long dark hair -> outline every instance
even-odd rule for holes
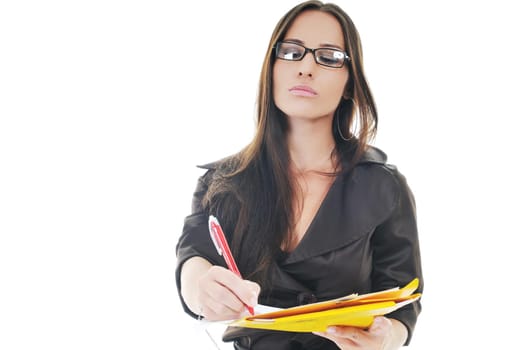
[[[340,169],[344,167],[344,161],[351,167],[358,161],[376,132],[377,126],[377,113],[374,101],[363,72],[362,51],[359,35],[350,17],[338,5],[317,1],[306,1],[293,8],[282,17],[276,26],[268,46],[260,76],[257,115],[256,133],[252,141],[239,153],[222,162],[220,168],[216,170],[203,203],[210,212],[221,218],[224,227],[229,232],[234,255],[239,262],[239,267],[244,277],[259,282],[263,287],[268,286],[272,263],[281,253],[281,245],[290,243],[294,217],[292,200],[294,184],[289,175],[289,153],[286,145],[288,126],[287,119],[276,106],[273,100],[272,70],[275,60],[273,49],[277,41],[282,40],[292,23],[299,14],[307,10],[319,10],[333,15],[339,22],[343,31],[346,51],[350,57],[348,82],[343,96],[334,114],[332,131],[336,146],[335,150]]]

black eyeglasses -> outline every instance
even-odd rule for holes
[[[331,48],[323,48],[311,49],[297,43],[289,42],[277,42],[275,46],[275,57],[279,59],[290,61],[299,61],[303,59],[308,52],[312,52],[316,63],[323,66],[334,68],[341,68],[350,57],[344,52],[340,50]]]

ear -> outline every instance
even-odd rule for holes
[[[354,86],[352,78],[350,77],[348,80],[347,84],[346,84],[342,98],[345,100],[352,100],[354,95]]]

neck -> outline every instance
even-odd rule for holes
[[[335,169],[335,162],[332,156],[335,147],[335,143],[331,132],[331,128],[325,127],[314,124],[296,125],[292,128],[288,138],[288,144],[291,161],[296,171],[301,172],[315,171],[324,172],[333,172]]]

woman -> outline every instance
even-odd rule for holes
[[[213,320],[224,320],[242,317],[247,307],[258,303],[282,308],[334,298],[353,293],[365,293],[405,285],[417,276],[421,282],[418,292],[422,292],[422,276],[413,196],[403,177],[396,168],[386,164],[386,154],[368,144],[376,132],[378,114],[363,72],[360,38],[349,16],[336,5],[307,1],[293,8],[277,24],[267,51],[260,79],[256,133],[251,143],[237,154],[207,165],[194,194],[192,214],[187,217],[177,247],[176,280],[184,310],[193,316]],[[324,334],[277,332],[240,328],[229,328],[224,335],[224,341],[234,341],[235,349],[396,349],[409,342],[420,310],[420,302],[415,302],[383,317],[377,317],[369,329],[339,326],[331,327]],[[208,215],[217,217],[225,231],[243,279],[228,270],[215,249],[208,232]]]

